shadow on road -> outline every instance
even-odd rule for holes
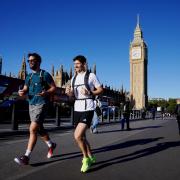
[[[152,138],[138,139],[127,141],[122,143],[116,144],[111,145],[102,147],[102,148],[95,149],[94,148],[93,153],[97,153],[109,151],[116,150],[124,148],[126,148],[138,145],[142,145],[147,144],[152,142],[157,141],[161,139],[163,139],[163,137],[158,137],[156,138]]]
[[[145,126],[143,127],[135,128],[131,128],[131,131],[136,130],[141,130],[148,129],[159,128],[163,126]],[[118,130],[104,131],[98,131],[98,134],[109,133],[114,132],[125,131],[120,129]]]
[[[48,164],[54,163],[54,162],[66,160],[79,157],[82,157],[82,155],[80,151],[79,152],[75,152],[63,154],[53,156],[50,161],[39,162],[37,163],[30,164],[31,166],[36,167]]]
[[[158,153],[167,149],[172,148],[179,146],[180,146],[180,141],[170,141],[172,142],[168,142],[158,143],[154,146],[140,150],[134,152],[126,155],[120,156],[113,158],[102,161],[96,163],[95,166],[98,166],[93,168],[89,171],[96,171],[112,165],[113,165],[125,162],[130,161],[144,157],[157,153]],[[109,147],[110,149],[116,146],[118,150],[118,145],[113,145],[113,147]],[[108,149],[107,150],[108,152]]]
[[[156,138],[151,138],[141,139],[133,140],[118,144],[107,146],[101,147],[103,148],[94,149],[92,150],[94,154],[99,153],[105,152],[108,151],[116,150],[129,147],[138,145],[142,145],[156,141],[157,141],[163,138],[164,137],[160,137]],[[34,167],[42,166],[48,164],[64,160],[72,159],[73,158],[82,157],[82,155],[80,151],[79,152],[75,152],[63,154],[58,155],[54,156],[53,155],[53,159],[49,161],[40,162],[31,164],[30,165]]]

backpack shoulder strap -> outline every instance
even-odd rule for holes
[[[41,70],[40,72],[39,79],[40,77],[40,82],[43,89],[45,89],[49,86],[46,81],[45,78],[45,73],[46,71],[45,70]]]
[[[41,70],[40,73],[40,75],[39,75],[41,83],[43,83],[44,79],[44,76],[45,70]]]
[[[30,73],[29,75],[28,86],[30,86],[32,82],[32,79],[33,73]]]
[[[76,74],[73,79],[72,84],[72,89],[74,90],[75,83],[77,75],[78,74]]]
[[[84,77],[84,84],[87,90],[90,91],[90,87],[88,82],[90,73],[89,71],[86,71],[86,73]]]

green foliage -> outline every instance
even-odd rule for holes
[[[167,112],[172,113],[174,113],[176,105],[176,100],[174,99],[169,99],[169,106],[167,108]]]
[[[154,106],[157,107],[163,107],[164,108],[166,112],[170,113],[174,113],[174,112],[176,105],[176,99],[170,99],[168,100],[150,100],[148,103],[148,107],[150,108]]]

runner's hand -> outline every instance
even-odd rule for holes
[[[65,94],[70,95],[72,94],[71,87],[69,86],[67,86],[65,90]]]
[[[81,88],[81,91],[80,91],[82,95],[89,95],[91,93],[85,88]]]
[[[19,90],[18,92],[19,96],[21,96],[25,95],[25,91],[23,90]]]
[[[40,96],[45,97],[49,95],[50,94],[46,91],[42,91],[42,92],[37,94],[37,96]]]

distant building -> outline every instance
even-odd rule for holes
[[[149,101],[163,101],[167,99],[161,98],[149,98]]]
[[[0,88],[5,92],[7,92],[4,94],[0,93],[2,97],[0,98],[4,100],[4,96],[10,96],[10,95],[13,91],[17,91],[18,89],[19,84],[23,84],[24,81],[28,73],[27,74],[26,63],[26,59],[24,55],[23,58],[21,68],[18,74],[18,78],[15,77],[10,71],[9,76],[9,77],[5,75],[0,75],[1,80],[0,84]],[[121,104],[119,103],[124,103],[130,96],[128,91],[124,90],[123,86],[118,90],[106,85],[102,85],[104,90],[104,92],[102,96],[101,95],[102,98],[107,100],[109,105],[114,105],[118,106]],[[64,88],[66,87],[73,75],[72,66],[70,69],[69,73],[66,71],[64,71],[63,65],[61,65],[59,71],[58,69],[55,74],[55,70],[53,65],[52,68],[51,74],[56,84],[58,91],[57,95],[59,96],[57,97],[61,97],[60,100],[63,96],[66,100],[67,99],[66,97]],[[90,73],[91,71],[96,74],[96,65],[94,65],[92,69],[93,70],[89,69]],[[1,64],[1,69],[2,67],[2,57],[0,60]],[[5,91],[3,90],[7,88],[8,86],[8,91]],[[9,83],[7,84],[6,85],[7,79]]]

